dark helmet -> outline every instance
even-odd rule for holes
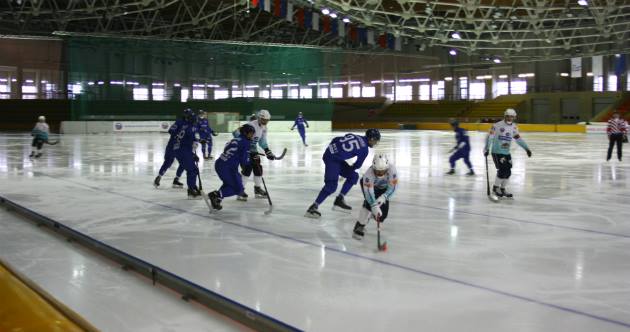
[[[449,121],[450,125],[453,127],[458,127],[459,125],[459,121],[455,119],[453,119]]]
[[[193,110],[189,108],[185,108],[187,109],[184,109],[183,113],[183,117],[184,119],[188,119],[192,117],[193,113]]]
[[[368,140],[375,140],[380,141],[381,135],[378,129],[371,128],[366,131],[365,135]]]
[[[255,129],[252,125],[248,124],[244,124],[244,125],[240,127],[239,131],[241,136],[245,138],[247,137],[247,134],[256,132],[255,131]]]

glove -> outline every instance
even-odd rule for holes
[[[486,158],[489,154],[489,151],[488,150],[484,150],[484,155]]]
[[[197,162],[199,161],[199,157],[195,154],[193,154],[193,159],[196,163]]]
[[[382,195],[377,199],[375,204],[380,207],[382,205],[386,203],[387,201],[387,197],[386,199],[385,195]]]
[[[289,130],[293,131],[294,129],[294,127],[293,127]]]
[[[380,219],[382,212],[380,208],[377,204],[376,204],[371,207],[371,211],[373,215],[376,219]]]
[[[526,151],[528,157],[531,157],[532,156],[532,152],[528,149]]]
[[[275,156],[270,149],[265,149],[265,153],[267,158],[270,160],[274,160],[276,158]]]
[[[200,142],[202,144],[206,144],[206,140],[205,139],[201,139]]]

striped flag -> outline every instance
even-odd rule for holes
[[[312,29],[316,31],[318,31],[320,30],[319,17],[319,13],[313,12],[312,15]]]
[[[346,37],[345,24],[342,20],[338,20],[338,35],[342,37]]]
[[[372,30],[367,30],[367,44],[370,45],[374,45],[375,43],[374,35],[374,31]]]

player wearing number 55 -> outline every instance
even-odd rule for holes
[[[369,147],[374,147],[380,140],[380,132],[376,129],[367,129],[365,136],[350,134],[334,138],[330,143],[326,149],[322,159],[325,165],[324,186],[315,201],[308,209],[305,216],[312,218],[318,218],[322,216],[318,209],[319,205],[330,195],[336,192],[339,176],[346,178],[339,195],[336,198],[333,207],[349,213],[352,208],[344,202],[344,197],[358,181],[359,177],[357,170],[361,167],[369,152]],[[349,165],[346,160],[356,157],[358,157],[353,165]]]

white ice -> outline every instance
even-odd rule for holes
[[[514,167],[510,187],[516,200],[491,203],[487,198],[481,133],[471,133],[473,162],[477,176],[467,178],[462,161],[458,161],[458,175],[448,177],[448,150],[455,145],[452,132],[384,132],[378,150],[388,153],[398,167],[400,183],[383,230],[390,250],[377,253],[375,227],[371,223],[362,242],[350,237],[362,196],[357,186],[346,199],[356,210],[351,216],[331,210],[333,196],[323,204],[321,221],[302,217],[323,185],[322,153],[329,139],[343,133],[307,134],[310,147],[302,147],[297,133],[269,134],[272,150],[290,149],[284,161],[264,162],[266,182],[274,204],[274,213],[264,216],[268,201],[251,199],[245,203],[228,198],[222,211],[209,215],[204,201],[188,201],[184,190],[168,188],[176,165],[163,177],[163,188],[154,189],[151,184],[161,164],[167,136],[160,134],[64,136],[58,146],[47,146],[43,158],[31,162],[28,136],[0,135],[0,194],[109,244],[300,329],[318,331],[358,330],[363,331],[405,330],[446,331],[630,331],[630,220],[627,208],[630,168],[626,162],[605,162],[606,138],[596,135],[523,133],[534,154],[529,160],[518,146],[513,152]],[[209,162],[201,165],[206,192],[220,185]],[[224,133],[215,139],[215,156],[229,136]],[[247,187],[251,198],[253,181]]]

